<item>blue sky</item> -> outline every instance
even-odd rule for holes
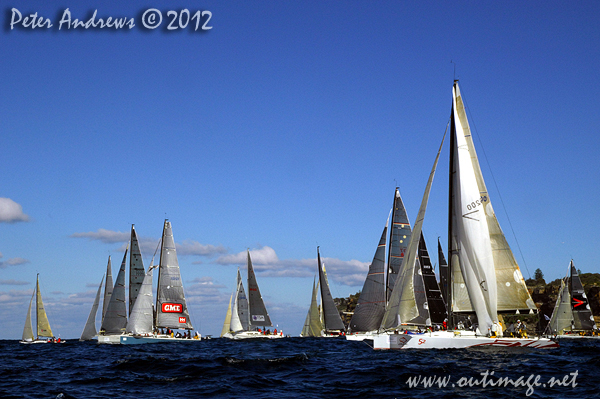
[[[165,216],[171,220],[193,325],[203,334],[219,334],[239,266],[244,271],[246,247],[251,250],[259,284],[272,320],[286,333],[299,334],[309,305],[316,260],[316,246],[320,244],[334,296],[354,294],[361,288],[398,184],[412,223],[418,210],[426,181],[450,114],[452,81],[459,77],[483,171],[497,215],[526,279],[539,267],[548,281],[564,276],[571,257],[582,272],[597,272],[598,222],[600,123],[600,4],[596,2],[565,2],[321,1],[176,1],[79,1],[72,4],[35,1],[3,2],[0,44],[0,338],[19,338],[37,272],[54,334],[66,338],[79,337],[110,254],[116,274],[132,223],[140,235],[145,266],[149,265]],[[447,248],[447,147],[446,143],[431,194],[423,231],[435,263],[438,236]],[[211,10],[210,31],[143,29],[140,15],[153,6],[163,12],[166,26],[168,10]],[[65,8],[76,18],[87,20],[97,8],[97,18],[134,17],[134,29],[57,30]],[[24,16],[35,13],[51,20],[53,28],[10,29],[12,6]]]

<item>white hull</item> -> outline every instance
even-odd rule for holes
[[[347,341],[358,341],[369,340],[373,340],[374,338],[378,333],[375,331],[369,331],[367,332],[363,332],[348,334],[345,336]]]
[[[124,334],[120,335],[102,335],[98,336],[98,344],[134,344],[157,343],[180,342],[200,342],[200,339],[181,338],[173,337],[166,335],[158,335],[140,336],[136,336],[128,334]]]
[[[253,339],[275,339],[284,338],[284,335],[282,333],[274,334],[265,334],[261,332],[255,331],[240,331],[242,332],[230,333],[223,334],[223,338],[234,339],[232,340]]]
[[[19,341],[20,343],[25,344],[37,344],[56,343],[65,343],[66,341],[61,340],[61,342],[54,342],[50,341],[50,342],[46,339],[37,339],[35,340],[23,340]]]
[[[600,339],[600,336],[585,336],[573,334],[565,334],[561,335],[557,335],[556,338],[561,339]]]
[[[433,332],[420,334],[392,334],[384,333],[375,335],[373,348],[377,350],[396,349],[456,349],[478,347],[517,347],[540,348],[556,348],[559,346],[557,342],[546,338],[505,338],[501,337],[497,338],[478,336],[469,331],[437,331]]]

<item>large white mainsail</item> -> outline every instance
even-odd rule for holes
[[[193,329],[190,319],[183,288],[171,224],[168,220],[165,220],[163,230],[160,259],[159,270],[157,300],[156,313],[156,327],[161,328],[184,329]]]
[[[97,332],[95,323],[97,312],[99,305],[100,296],[101,296],[102,285],[104,281],[104,274],[99,285],[96,296],[89,314],[83,331],[79,340],[81,341],[85,341],[93,339],[93,337],[97,335]]]
[[[537,308],[530,296],[519,268],[496,218],[479,164],[460,91],[456,81],[453,87],[453,100],[451,120],[452,137],[451,160],[451,212],[450,257],[452,284],[452,307],[454,312],[470,312],[474,310],[477,314],[480,332],[486,334],[492,323],[497,321],[497,313],[501,311],[532,310]]]

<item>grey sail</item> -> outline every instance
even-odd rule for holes
[[[387,287],[386,298],[388,302],[393,289],[409,243],[411,235],[411,229],[408,217],[398,187],[396,187],[392,211],[392,222],[390,232],[388,259],[388,264]]]
[[[130,317],[126,327],[126,332],[134,334],[149,334],[153,333],[153,295],[152,291],[153,285],[153,268],[152,264],[145,276],[134,304],[134,306],[130,313]]]
[[[237,310],[237,314],[242,327],[242,330],[247,331],[249,330],[250,323],[248,299],[246,295],[244,287],[242,281],[242,277],[239,269],[238,268],[237,279],[238,288],[237,293],[237,301],[234,310],[238,309]]]
[[[163,230],[158,281],[158,288],[156,312],[156,327],[161,328],[184,329],[193,329],[190,319],[184,293],[171,224],[168,220],[165,220]]]
[[[31,315],[31,311],[33,300],[34,296],[35,297],[36,292],[35,289],[30,300],[30,302],[23,331],[22,338],[23,341],[32,341],[35,339],[33,331]]]
[[[445,133],[441,144],[432,167],[412,233],[409,244],[398,275],[398,282],[394,287],[387,306],[382,323],[382,328],[387,329],[397,327],[404,323],[414,319],[420,315],[418,303],[416,299],[414,281],[415,267],[418,263],[418,246],[430,192],[445,136]]]
[[[244,329],[239,316],[238,307],[238,301],[240,289],[243,289],[243,285],[241,280],[237,280],[236,294],[234,300],[230,322],[230,328],[229,326],[231,332],[237,332],[244,331]]]
[[[103,276],[98,288],[96,296],[89,314],[83,331],[79,340],[82,341],[92,340],[97,333],[95,322],[101,294],[102,286],[104,280],[104,276]]]
[[[447,317],[446,308],[444,300],[434,272],[423,235],[422,233],[419,244],[419,259],[423,281],[424,283],[428,309],[432,324],[442,324]]]
[[[579,331],[586,330],[591,330],[596,328],[593,316],[591,312],[590,306],[578,273],[572,261],[570,262],[570,289],[572,304],[572,308],[574,325],[574,329]]]
[[[448,264],[445,258],[444,254],[439,238],[438,239],[438,258],[440,274],[440,286],[442,294],[443,299],[447,306],[448,302],[447,301],[449,296],[448,291],[449,286],[448,283],[449,279],[449,275]],[[447,314],[447,308],[446,311]]]
[[[429,311],[429,305],[427,300],[425,284],[422,272],[422,267],[419,255],[416,256],[413,272],[413,286],[414,298],[418,311],[418,315],[414,318],[408,321],[408,324],[422,326],[431,326],[431,319]]]
[[[250,326],[272,326],[272,324],[263,300],[257,283],[250,256],[249,249],[247,252],[248,280],[250,321]]]
[[[131,232],[130,268],[129,271],[129,315],[132,311],[137,297],[146,275],[143,262],[136,231],[134,225],[132,225]]]
[[[105,335],[121,334],[125,328],[127,323],[126,295],[125,284],[126,260],[128,249],[127,247],[117,277],[102,324],[101,329]]]
[[[111,259],[110,254],[108,258],[105,286],[103,301],[102,318],[103,322],[113,290],[113,283],[111,263]]]
[[[340,330],[344,332],[345,328],[330,291],[329,286],[325,272],[324,266],[321,261],[319,250],[317,246],[318,256],[319,281],[321,286],[321,301],[323,312],[323,326],[325,331]]]
[[[573,321],[573,314],[571,306],[571,299],[568,287],[565,283],[566,277],[561,280],[561,286],[549,324],[549,327],[552,334],[563,334],[567,330],[571,330]]]
[[[385,256],[388,222],[386,222],[377,248],[374,255],[373,260],[369,267],[368,273],[361,292],[353,315],[350,322],[350,328],[352,332],[359,332],[374,331],[378,329],[385,312],[386,301],[385,288]]]

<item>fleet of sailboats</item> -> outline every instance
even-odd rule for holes
[[[247,281],[249,294],[247,298],[244,288],[241,275],[238,268],[237,277],[236,291],[233,297],[234,299],[233,308],[230,301],[223,327],[221,337],[238,340],[243,339],[261,338],[274,339],[284,337],[283,332],[275,329],[271,331],[265,327],[273,327],[272,323],[263,300],[254,271],[249,250],[247,250]]]
[[[457,80],[454,84],[450,129],[449,251],[450,259],[448,270],[450,279],[447,283],[448,317],[451,330],[433,331],[418,335],[407,333],[404,324],[413,319],[419,314],[419,303],[412,280],[406,277],[413,275],[423,221],[432,184],[444,139],[436,156],[402,266],[388,304],[379,333],[374,336],[374,349],[436,348],[463,348],[475,346],[494,346],[547,348],[559,346],[556,342],[543,338],[502,338],[502,327],[499,321],[499,312],[526,310],[536,310],[518,266],[495,216],[480,168]],[[465,314],[474,314],[478,325],[471,330],[454,328]]]
[[[503,337],[502,314],[534,313],[537,309],[530,295],[518,265],[496,218],[480,167],[458,83],[453,84],[450,135],[448,263],[438,238],[439,285],[425,244],[423,225],[430,192],[447,131],[438,150],[415,222],[412,229],[398,187],[394,191],[393,205],[379,240],[354,312],[346,329],[330,291],[326,270],[317,246],[317,278],[313,282],[310,305],[300,336],[305,337],[345,337],[349,340],[373,339],[373,349],[446,348],[465,348],[479,346],[550,348],[559,346],[555,338],[600,337],[578,273],[571,259],[567,275],[562,281],[557,300],[544,337]],[[149,268],[145,270],[135,226],[131,227],[131,236],[114,283],[110,257],[79,341],[95,340],[102,344],[133,344],[167,342],[192,342],[200,338],[198,334],[192,337],[193,328],[187,306],[170,222],[165,219],[160,246],[160,262],[154,266],[154,256]],[[250,254],[247,249],[247,294],[238,268],[235,291],[230,298],[221,336],[229,339],[282,338],[284,332],[266,329],[273,326],[259,289]],[[21,342],[27,344],[52,342],[53,336],[43,304],[38,275],[35,289],[30,301]],[[154,268],[159,270],[155,299],[153,284]],[[99,332],[96,328],[96,318],[99,307],[102,314]],[[35,297],[35,329],[33,328],[31,308]],[[128,251],[129,255],[129,283],[126,287]],[[171,330],[179,330],[176,337]]]

